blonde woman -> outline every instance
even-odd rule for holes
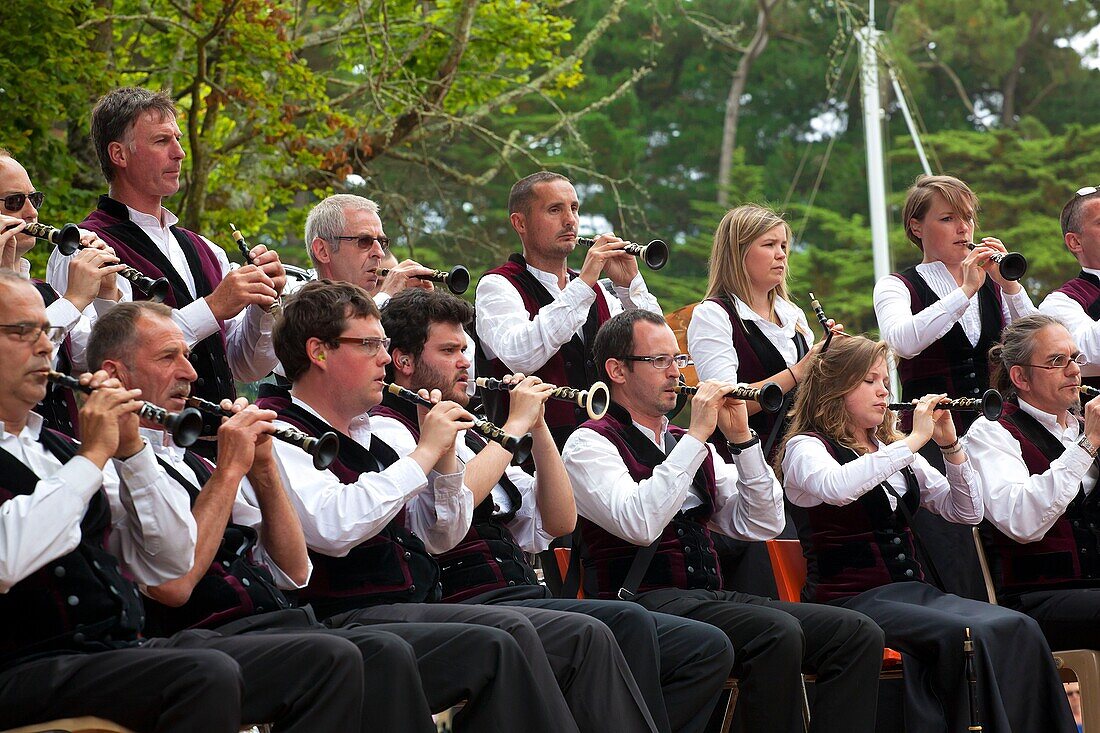
[[[687,333],[689,350],[700,379],[733,383],[742,382],[758,386],[767,381],[777,382],[788,394],[801,381],[810,356],[818,347],[811,348],[813,336],[804,313],[788,299],[787,285],[790,227],[778,213],[766,207],[750,204],[735,208],[726,213],[714,234],[706,299],[694,309]],[[749,403],[750,425],[759,435],[770,458],[782,429],[777,423],[779,414],[762,413],[756,403]]]
[[[916,557],[922,546],[907,519],[921,507],[954,523],[975,525],[985,516],[980,481],[958,439],[949,412],[934,408],[946,395],[929,394],[916,401],[909,435],[895,431],[896,414],[889,409],[888,345],[859,337],[835,340],[829,349],[811,362],[795,402],[788,437],[778,456],[787,499],[807,510],[809,534],[803,538],[803,551],[817,561],[816,575],[803,592],[807,599],[865,613],[884,629],[886,645],[904,653],[906,730],[913,733],[966,729],[970,715],[962,649],[965,628],[969,628],[977,645],[980,720],[986,732],[1076,730],[1054,667],[1050,650],[1036,622],[1017,612],[943,592],[926,581],[927,567]],[[917,452],[930,442],[945,457],[946,477]]]

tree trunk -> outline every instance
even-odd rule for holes
[[[782,0],[758,0],[757,22],[753,37],[743,53],[732,79],[726,103],[717,184],[717,204],[728,207],[728,187],[731,182],[731,173],[741,101],[752,65],[765,49],[769,39],[768,27],[771,12]]]

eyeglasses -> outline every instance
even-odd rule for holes
[[[1050,370],[1063,370],[1068,367],[1071,362],[1080,366],[1085,365],[1088,361],[1087,357],[1080,352],[1072,356],[1068,356],[1064,354],[1059,354],[1051,358],[1046,365],[1032,364],[1020,364],[1020,366],[1025,366]]]
[[[1100,191],[1100,187],[1094,186],[1087,186],[1077,190],[1076,193],[1077,196],[1086,196],[1094,194]]]
[[[330,238],[334,240],[347,241],[355,241],[358,249],[366,251],[371,249],[376,241],[384,252],[389,252],[391,242],[390,238],[384,236],[378,237],[367,235],[361,236],[341,235]]]
[[[53,344],[59,343],[64,338],[66,331],[65,327],[25,323],[18,324],[0,324],[0,331],[13,335],[19,340],[25,342],[36,342],[44,333]]]
[[[23,208],[25,201],[29,199],[33,208],[39,210],[43,204],[45,193],[36,191],[28,194],[24,193],[9,194],[2,198],[5,209],[9,211],[17,211]]]
[[[377,354],[380,348],[388,350],[391,342],[391,338],[375,337],[336,337],[335,342],[342,343],[357,344],[363,347],[367,356],[373,356]]]
[[[662,370],[667,368],[674,363],[677,367],[682,369],[692,363],[688,355],[684,354],[673,355],[664,354],[653,356],[646,356],[630,355],[623,357],[623,361],[649,362],[654,368]]]

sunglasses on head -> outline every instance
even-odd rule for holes
[[[45,194],[41,192],[36,191],[28,194],[22,193],[10,194],[2,197],[3,206],[6,210],[14,212],[22,209],[27,199],[29,199],[33,208],[37,210],[41,208]]]
[[[1077,196],[1086,196],[1094,194],[1100,191],[1100,187],[1094,186],[1087,186],[1077,190],[1076,193]]]

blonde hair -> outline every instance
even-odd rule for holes
[[[821,434],[860,454],[867,452],[858,439],[857,429],[852,426],[844,402],[844,397],[858,386],[879,359],[887,359],[889,352],[889,346],[883,341],[876,342],[862,336],[833,339],[828,350],[813,357],[808,365],[805,378],[799,384],[796,398],[790,414],[791,418],[782,445],[775,458],[776,473],[782,480],[782,463],[787,443],[795,435],[814,432]],[[896,413],[887,409],[882,421],[873,431],[874,438],[887,445],[905,436],[895,429]]]
[[[946,200],[955,214],[974,220],[976,225],[979,202],[978,198],[965,182],[953,176],[941,175],[933,176],[922,174],[917,177],[912,187],[908,189],[902,215],[905,231],[908,238],[923,251],[923,244],[920,238],[916,236],[911,227],[911,221],[915,219],[920,220],[925,216],[935,195],[939,194]]]
[[[793,236],[790,227],[780,214],[764,205],[747,204],[728,210],[715,231],[709,265],[709,278],[706,298],[732,294],[748,304],[752,302],[750,281],[744,265],[745,256],[750,246],[756,239],[778,226],[784,226],[788,240]],[[784,279],[768,293],[769,306],[773,308],[777,296],[788,300],[788,289],[785,275]]]

